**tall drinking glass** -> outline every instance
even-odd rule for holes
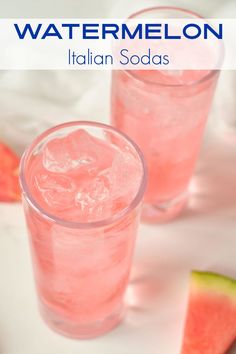
[[[85,122],[73,122],[57,126],[48,130],[34,140],[22,158],[20,176],[23,195],[23,203],[30,241],[35,279],[41,314],[50,327],[62,334],[77,338],[89,338],[105,333],[119,322],[123,313],[122,299],[127,285],[136,235],[138,226],[142,199],[144,193],[146,177],[143,157],[138,147],[127,137],[112,127],[97,123]]]
[[[112,114],[112,125],[129,135],[139,146],[143,152],[147,162],[148,170],[148,184],[144,199],[143,216],[144,221],[155,222],[167,221],[175,217],[183,208],[186,202],[188,194],[188,185],[194,169],[199,150],[205,124],[211,105],[219,73],[216,69],[212,71],[200,70],[170,71],[148,70],[135,70],[121,71],[113,71],[111,108]],[[182,9],[169,7],[159,7],[143,10],[129,17],[134,19],[141,18],[199,18],[197,14]]]

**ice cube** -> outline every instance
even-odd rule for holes
[[[91,181],[85,187],[78,190],[75,198],[75,205],[79,208],[80,212],[80,217],[85,218],[89,220],[93,220],[104,219],[111,209],[110,205],[111,203],[111,197],[110,193],[111,189],[110,179],[105,174],[101,174],[96,177]]]
[[[75,131],[62,138],[56,138],[48,142],[44,148],[43,155],[43,165],[48,171],[56,173],[64,173],[80,169],[86,169],[87,173],[92,173],[98,169],[104,168],[111,163],[115,150],[112,148],[108,149],[107,143],[91,135],[81,128]]]
[[[141,165],[140,163],[129,150],[127,147],[122,151],[123,152],[118,154],[114,160],[112,165],[112,169],[113,181],[116,181],[113,184],[112,193],[114,197],[121,197],[126,200],[128,205],[130,200],[135,196],[135,194],[138,190],[139,185],[141,177]]]
[[[88,148],[91,142],[90,136],[83,130],[77,130],[76,132],[72,133],[65,137],[61,138],[56,138],[48,142],[45,147],[43,151],[43,164],[44,168],[51,172],[58,173],[65,173],[78,168],[92,164],[96,159],[96,157]]]
[[[35,184],[43,199],[47,205],[58,211],[63,210],[70,208],[74,205],[74,196],[76,192],[76,185],[72,179],[67,176],[57,174],[51,175],[45,173],[40,175],[35,176]]]
[[[94,200],[99,201],[103,201],[108,199],[110,195],[111,185],[110,179],[109,179],[108,175],[101,173],[94,179],[94,180],[92,184],[91,183],[90,195]]]

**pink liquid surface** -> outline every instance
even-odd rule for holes
[[[64,334],[74,337],[92,337],[107,331],[115,325],[120,320],[122,305],[122,299],[128,280],[135,238],[139,219],[140,205],[115,222],[110,222],[107,226],[82,228],[76,227],[68,227],[46,218],[40,213],[34,210],[25,199],[24,203],[31,244],[36,283],[42,315],[51,327]],[[37,204],[47,213],[68,222],[92,223],[112,217],[126,208],[135,197],[140,186],[142,175],[142,168],[140,160],[128,144],[118,142],[118,138],[104,132],[106,141],[91,135],[83,129],[78,129],[62,137],[54,137],[44,143],[40,150],[33,153],[27,164],[27,182],[30,188],[30,192]]]
[[[186,198],[186,193],[199,151],[203,131],[210,108],[218,75],[213,75],[209,80],[201,80],[210,72],[202,71],[146,71],[133,72],[113,71],[112,98],[112,121],[113,125],[130,136],[140,147],[146,159],[148,167],[148,187],[145,195],[144,220],[151,221],[164,221],[172,218],[184,205]]]

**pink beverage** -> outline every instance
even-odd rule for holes
[[[144,221],[155,222],[160,222],[169,220],[176,216],[183,208],[187,199],[189,182],[194,170],[195,163],[198,155],[203,131],[211,105],[218,77],[218,71],[167,71],[147,70],[131,71],[113,71],[112,94],[112,125],[129,135],[139,146],[143,152],[148,166],[148,184],[144,199],[143,217]],[[155,8],[142,11],[130,18],[172,18],[196,17],[196,15],[180,9],[170,8]]]
[[[124,135],[113,128],[99,123],[79,122],[71,122],[49,129],[35,140],[24,154],[21,165],[21,182],[23,193],[23,202],[30,240],[35,278],[41,314],[50,327],[65,335],[77,338],[89,338],[105,333],[116,325],[121,319],[123,312],[123,296],[128,282],[134,246],[139,220],[142,199],[145,187],[145,170],[143,158],[139,148]]]

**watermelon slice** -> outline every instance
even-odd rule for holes
[[[5,202],[9,202],[16,201],[20,200],[20,192],[18,172],[19,170],[19,159],[17,155],[8,147],[4,144],[0,142],[0,201]]]
[[[191,283],[188,310],[186,321],[185,331],[182,350],[181,354],[225,354],[236,338],[236,280],[234,280],[218,274],[193,271],[191,277]]]

